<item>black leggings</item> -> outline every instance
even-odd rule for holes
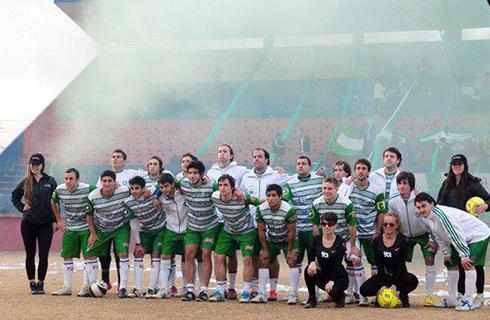
[[[400,297],[404,298],[408,297],[408,294],[414,290],[415,290],[418,284],[418,280],[416,276],[408,272],[403,274],[396,280],[392,277],[387,275],[377,274],[366,280],[362,285],[360,289],[360,295],[367,297],[372,296],[376,296],[378,292],[383,286],[390,287],[391,285],[395,285],[400,293]]]
[[[334,282],[332,289],[328,294],[336,302],[344,297],[344,292],[348,286],[348,276],[346,272],[341,273],[337,274],[332,274],[322,273],[321,270],[317,270],[317,272],[314,276],[310,276],[307,271],[309,267],[305,267],[304,276],[307,287],[308,288],[309,298],[316,298],[315,286],[319,287],[320,289],[324,290],[326,285],[330,280]]]
[[[35,268],[36,240],[39,247],[38,281],[44,281],[47,273],[49,252],[52,241],[53,235],[52,223],[34,223],[26,221],[21,221],[21,232],[26,253],[26,258],[25,263],[28,280],[35,280]]]
[[[475,266],[476,274],[476,289],[478,294],[483,294],[484,290],[485,275],[484,268],[483,266]],[[464,295],[465,293],[465,271],[460,264],[459,269],[458,291],[458,292]]]
[[[101,273],[102,279],[107,283],[111,282],[110,281],[110,277],[111,253],[111,245],[113,248],[114,255],[115,257],[116,267],[117,271],[118,283],[120,282],[120,260],[118,255],[116,251],[115,244],[111,241],[110,241],[107,246],[107,252],[105,257],[99,257],[100,262],[101,266]]]

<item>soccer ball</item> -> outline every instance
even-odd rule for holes
[[[378,305],[383,308],[395,308],[401,304],[401,303],[397,294],[394,290],[387,288],[385,288],[378,294],[377,299]]]
[[[469,199],[466,204],[466,208],[467,212],[468,212],[474,216],[478,217],[481,214],[474,212],[475,207],[479,205],[485,204],[485,201],[481,198],[476,196]]]
[[[107,290],[108,290],[107,285],[104,280],[99,279],[99,280],[94,281],[90,284],[89,289],[90,295],[97,298],[102,297],[106,294]]]

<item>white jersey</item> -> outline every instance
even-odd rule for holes
[[[470,257],[470,252],[467,245],[487,239],[490,235],[490,229],[486,224],[470,214],[464,211],[454,208],[440,205],[436,205],[427,218],[423,218],[429,227],[444,255],[451,256],[451,245],[456,249],[461,257]]]
[[[416,192],[412,191],[408,200],[405,201],[400,194],[398,194],[391,198],[388,203],[389,212],[397,213],[400,219],[400,223],[402,232],[406,237],[411,238],[421,236],[429,232],[429,228],[420,215],[415,205],[415,193]]]
[[[372,182],[380,186],[383,190],[385,197],[387,201],[391,198],[400,193],[399,192],[396,181],[397,177],[400,172],[399,168],[394,175],[386,175],[384,166],[369,174],[369,178],[370,182]]]
[[[187,225],[187,211],[186,198],[180,190],[176,189],[174,193],[173,198],[167,198],[163,194],[159,197],[159,201],[164,212],[166,216],[166,228],[169,230],[178,234],[182,234],[186,231]]]
[[[143,177],[147,175],[147,172],[143,170],[125,169],[119,172],[116,172],[116,182],[118,182],[120,186],[124,186],[129,188],[129,180],[134,177],[139,176]],[[97,183],[97,187],[99,190],[102,186],[100,178],[100,176]]]

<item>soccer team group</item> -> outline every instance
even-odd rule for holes
[[[364,306],[370,305],[368,297],[361,295],[361,288],[366,279],[361,256],[363,251],[373,275],[378,273],[372,240],[386,232],[385,228],[395,228],[407,239],[408,248],[402,262],[411,261],[415,245],[420,245],[426,264],[425,278],[426,286],[425,306],[454,307],[458,310],[472,310],[482,304],[483,292],[477,292],[475,266],[484,266],[490,231],[487,225],[465,211],[437,204],[430,195],[415,189],[415,175],[399,170],[403,157],[397,148],[391,147],[383,152],[384,167],[372,172],[370,162],[365,159],[356,160],[352,172],[348,163],[341,161],[335,163],[331,174],[322,169],[312,173],[312,161],[306,156],[297,157],[296,174],[290,175],[281,168],[271,168],[269,152],[262,148],[253,149],[251,170],[236,164],[232,147],[224,143],[217,150],[217,162],[206,172],[204,164],[188,152],[181,157],[182,172],[174,176],[164,168],[162,160],[155,156],[148,161],[146,170],[125,169],[126,153],[119,149],[112,152],[112,170],[103,171],[96,185],[84,183],[76,169],[71,167],[64,174],[64,184],[58,186],[52,196],[51,205],[63,235],[61,255],[64,259],[64,286],[52,295],[72,295],[73,258],[84,257],[84,284],[78,296],[90,296],[90,284],[99,279],[99,259],[110,257],[112,246],[116,256],[118,268],[118,293],[119,298],[140,297],[159,299],[179,296],[185,301],[209,301],[214,302],[237,299],[242,303],[263,303],[276,300],[279,269],[278,256],[283,253],[289,268],[289,283],[288,304],[296,304],[303,260],[307,260],[305,276],[328,271],[319,267],[328,265],[329,251],[321,252],[321,257],[315,256],[314,243],[332,228],[345,250],[346,290],[334,297],[335,306],[354,303]],[[433,257],[442,253],[447,268],[449,297],[439,304],[433,301],[436,268]],[[184,285],[180,293],[175,286],[175,255],[180,255]],[[238,249],[243,267],[243,289],[238,295],[235,289]],[[128,289],[130,246],[131,233],[135,243],[133,254],[134,289]],[[144,254],[151,254],[151,266],[147,290],[143,289]],[[464,295],[458,294],[458,268],[464,268],[466,276]],[[315,289],[318,296],[320,289],[329,294],[335,286],[335,276]],[[213,267],[217,288],[212,294],[208,289]],[[395,279],[382,285],[404,292]],[[392,252],[387,247],[383,258],[390,260]],[[195,296],[196,273],[199,277],[200,287]],[[102,270],[103,278],[109,285],[108,270]],[[409,306],[407,292],[403,306]],[[397,218],[393,219],[388,212],[395,213]]]

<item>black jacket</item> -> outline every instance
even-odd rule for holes
[[[476,196],[482,198],[489,207],[486,211],[490,211],[490,195],[484,188],[481,184],[480,179],[475,177],[471,177],[468,181],[468,194],[464,197],[458,198],[456,193],[456,189],[451,189],[447,195],[443,200],[442,194],[444,183],[441,187],[438,194],[437,200],[437,204],[443,205],[456,208],[461,210],[466,211],[466,202],[471,198]]]
[[[376,237],[372,242],[372,246],[374,253],[376,265],[378,269],[378,274],[389,277],[393,277],[393,279],[398,279],[403,274],[407,273],[406,260],[409,246],[407,238],[399,232],[394,243],[391,247],[385,247],[383,240],[383,236]]]
[[[24,179],[19,183],[12,193],[12,197],[11,199],[13,204],[23,215],[23,220],[34,223],[48,223],[55,222],[56,220],[51,207],[51,198],[52,194],[56,188],[57,184],[54,178],[44,173],[38,183],[35,178],[33,181],[33,191],[31,208],[24,213],[24,203],[21,201],[24,194]]]

